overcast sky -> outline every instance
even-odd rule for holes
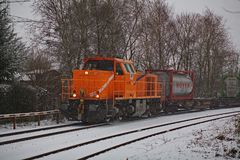
[[[240,13],[236,14],[228,12],[225,10],[236,11],[240,11],[240,0],[166,0],[171,7],[173,8],[174,12],[174,13],[178,14],[182,12],[188,12],[203,13],[206,8],[210,9],[216,14],[223,17],[225,22],[227,31],[228,31],[233,42],[235,46],[239,51],[240,49]],[[23,3],[15,3],[10,5],[10,13],[11,15],[23,17],[33,19],[39,19],[33,13],[32,4],[33,0],[31,2]],[[27,23],[16,23],[15,25],[16,31],[19,35],[19,36],[23,37],[25,41],[28,41],[28,34],[26,30]]]

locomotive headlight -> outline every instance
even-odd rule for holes
[[[97,91],[95,96],[98,100],[100,98],[100,94],[99,91]]]
[[[88,71],[85,71],[85,75],[88,75]]]
[[[75,94],[77,93],[73,93],[73,96],[75,99],[77,95]]]
[[[72,95],[75,99],[77,96],[76,91],[74,90]]]

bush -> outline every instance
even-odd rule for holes
[[[25,112],[35,111],[36,110],[37,100],[37,89],[34,88],[29,85],[18,84],[14,84],[9,87],[8,86],[8,90],[2,91],[0,93],[0,108],[1,106],[0,114],[14,113]]]

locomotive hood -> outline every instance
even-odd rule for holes
[[[80,97],[81,99],[81,96],[88,99],[96,98],[100,98],[100,99],[104,98],[108,98],[110,96],[108,92],[112,86],[113,85],[112,81],[114,77],[114,75],[112,71],[108,71],[92,70],[74,70],[73,73],[73,79],[72,86],[73,92],[77,93],[76,94],[76,97]],[[82,96],[80,92],[84,92],[84,96]]]

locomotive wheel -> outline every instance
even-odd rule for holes
[[[110,117],[106,117],[108,118],[105,118],[105,122],[109,123],[112,119]]]
[[[149,110],[147,116],[148,117],[152,117],[152,114]]]
[[[129,104],[129,105],[126,109],[127,115],[130,116],[135,113],[135,109],[136,110],[134,105],[133,104]]]
[[[118,116],[118,120],[121,121],[123,120],[123,117],[122,116]]]
[[[124,119],[124,116],[122,112],[120,111],[121,112],[117,114],[115,118],[116,120],[121,121]]]
[[[126,109],[121,110],[123,109],[119,109],[119,112],[116,114],[115,119],[121,121],[123,120],[125,116],[124,115],[124,110]]]

